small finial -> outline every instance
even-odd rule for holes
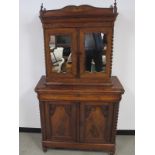
[[[114,13],[117,13],[117,4],[116,0],[115,0],[114,5]]]
[[[43,11],[43,4],[42,2],[40,9],[40,11]]]

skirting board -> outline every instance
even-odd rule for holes
[[[37,133],[41,133],[41,128],[31,128],[23,127],[19,127],[19,132],[24,132]],[[135,135],[135,130],[117,130],[117,135]]]

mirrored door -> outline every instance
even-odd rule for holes
[[[76,36],[77,34],[75,30],[76,29],[69,29],[65,28],[67,29],[52,29],[45,31],[46,35],[44,36],[46,36],[45,40],[46,48],[45,52],[47,73],[47,79],[49,79],[49,81],[58,81],[69,80],[75,77],[77,72],[76,69],[76,54],[77,46],[76,48],[77,40]]]
[[[62,34],[58,35],[50,35],[49,45],[50,51],[51,60],[52,66],[52,72],[60,74],[63,73],[63,74],[70,73],[71,73],[72,69],[73,69],[72,66],[72,54],[71,41],[72,43],[71,39],[72,39],[71,35],[65,35]]]
[[[112,48],[112,32],[110,29],[102,28],[87,28],[85,29],[81,29],[80,34],[80,51],[81,55],[80,60],[80,78],[85,78],[94,79],[96,78],[101,79],[108,78],[108,77],[110,73],[110,60]]]

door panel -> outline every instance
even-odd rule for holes
[[[93,81],[94,80],[97,78],[99,82],[103,81],[103,79],[106,80],[108,80],[110,76],[111,55],[112,47],[112,39],[111,41],[112,35],[112,29],[110,28],[84,28],[80,30],[80,78],[83,79],[89,79]]]
[[[81,103],[80,106],[80,142],[100,143],[108,143],[110,140],[111,127],[112,119],[112,105],[107,103],[97,103],[93,102],[95,103]]]
[[[71,28],[66,28],[64,29],[49,29],[45,30],[45,48],[46,68],[47,78],[47,82],[66,82],[70,80],[75,78],[77,73],[77,49],[77,33],[75,29]]]
[[[76,105],[75,103],[63,102],[57,102],[53,103],[53,102],[48,103],[50,102],[46,103],[46,108],[47,116],[46,114],[47,120],[47,130],[48,134],[47,135],[47,139],[49,139],[53,141],[76,141]]]

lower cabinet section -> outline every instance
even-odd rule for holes
[[[42,77],[35,89],[37,93],[39,101],[42,135],[42,143],[43,151],[47,151],[48,148],[64,148],[69,149],[92,150],[98,150],[106,152],[110,154],[110,155],[114,155],[116,146],[115,142],[117,122],[119,105],[120,100],[124,90],[116,76],[111,78],[113,85],[108,87],[88,85],[89,86],[78,86],[68,85],[64,86],[46,85],[45,77]]]
[[[114,136],[115,132],[115,126],[117,119],[117,103],[90,102],[73,102],[55,101],[57,102],[52,101],[40,102],[41,121],[42,125],[43,143],[43,149],[50,147],[56,148],[55,147],[61,148],[84,149],[97,150],[101,150],[114,152],[115,148]]]

